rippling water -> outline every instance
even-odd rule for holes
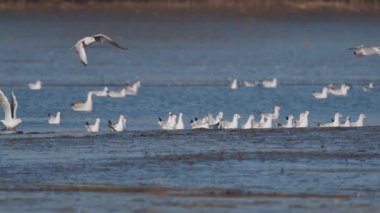
[[[363,44],[376,45],[380,31],[377,17],[338,15],[274,18],[218,12],[168,12],[164,13],[141,11],[137,12],[93,13],[89,12],[51,13],[2,13],[0,21],[0,87],[7,94],[15,90],[19,103],[18,116],[24,120],[18,128],[19,134],[0,134],[0,210],[6,212],[32,211],[37,212],[77,212],[132,211],[143,212],[230,211],[243,212],[255,210],[270,211],[308,211],[323,212],[332,208],[336,212],[379,211],[379,115],[378,110],[379,88],[365,94],[360,87],[369,82],[380,83],[378,72],[380,57],[355,58],[346,48]],[[337,110],[355,120],[361,112],[367,115],[366,128],[346,129],[263,130],[247,131],[186,131],[167,132],[158,130],[157,116],[165,117],[169,111],[176,113],[183,112],[187,128],[191,119],[222,110],[229,120],[235,112],[241,114],[243,123],[250,114],[260,110],[271,111],[275,105],[281,106],[281,122],[287,114],[297,115],[306,110],[310,110],[310,126],[330,120]],[[143,86],[137,95],[119,99],[95,97],[93,113],[73,112],[70,106],[71,102],[84,101],[87,91],[109,85],[115,90],[126,82],[143,78]],[[71,48],[81,36],[104,32],[129,49],[127,52],[100,46],[96,46],[88,50],[89,66],[83,67]],[[333,97],[318,102],[310,95],[327,83],[351,83],[352,89],[347,97]],[[228,89],[228,81],[233,78],[251,81],[275,77],[279,79],[279,89],[244,88],[234,91]],[[110,119],[116,120],[121,113],[128,117],[128,132],[113,135],[104,124]],[[97,134],[85,133],[83,124],[87,121],[94,121],[98,116],[101,120],[101,132]],[[47,114],[62,111],[62,125],[52,126],[47,124]],[[45,85],[41,91],[30,91],[25,83],[41,79]]]

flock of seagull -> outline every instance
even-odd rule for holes
[[[220,112],[214,117],[210,112],[200,119],[196,117],[190,121],[191,129],[262,129],[279,128],[309,128],[309,111],[301,112],[298,119],[297,119],[292,115],[285,116],[286,120],[284,123],[279,123],[280,115],[280,107],[275,105],[273,113],[263,112],[259,112],[260,118],[258,121],[253,114],[249,115],[247,121],[241,125],[239,125],[239,119],[242,117],[238,114],[234,114],[232,120],[230,121],[224,119],[224,113]],[[317,127],[363,127],[366,116],[364,114],[360,114],[357,121],[351,121],[351,117],[347,117],[345,121],[341,121],[342,114],[337,112],[331,122],[323,123],[316,123]],[[166,120],[164,120],[160,117],[158,119],[158,123],[162,129],[169,130],[173,130],[186,129],[183,120],[183,113],[179,113],[178,117],[170,111]],[[277,121],[277,125],[273,125],[275,121]]]
[[[106,87],[98,91],[89,91],[85,102],[72,103],[71,106],[74,111],[87,112],[91,112],[93,108],[92,96],[102,97],[121,98],[131,95],[136,95],[141,85],[140,80],[132,84],[124,87],[117,91],[111,91]],[[192,129],[235,129],[239,128],[238,120],[242,117],[238,114],[234,114],[232,121],[228,121],[224,119],[223,112],[219,112],[215,117],[209,113],[201,119],[196,118],[190,122]],[[1,89],[0,91],[0,103],[4,112],[4,119],[0,120],[5,127],[5,130],[14,130],[18,125],[22,123],[22,120],[16,116],[18,104],[15,93],[12,90],[11,97],[11,103]],[[121,46],[109,37],[103,34],[98,34],[91,36],[87,36],[78,40],[73,47],[78,55],[82,64],[86,66],[88,61],[85,49],[93,44],[97,42],[110,44],[114,47],[125,50],[128,49]],[[243,129],[266,128],[273,128],[273,121],[279,121],[279,115],[280,107],[276,106],[273,113],[260,112],[261,120],[256,120],[254,115],[250,115],[245,123],[239,127]],[[320,127],[363,127],[366,116],[360,113],[358,121],[352,122],[349,116],[344,122],[339,121],[342,115],[337,112],[331,122],[322,124],[316,123]],[[168,130],[181,129],[185,129],[183,118],[183,114],[176,115],[170,112],[166,120],[159,118],[158,123],[162,129]],[[309,125],[308,117],[309,111],[300,113],[298,121],[293,115],[286,116],[286,123],[278,123],[278,127],[285,128],[307,128]],[[339,88],[335,88],[331,85],[322,88],[322,92],[315,92],[311,95],[318,99],[324,99],[328,97],[328,94],[339,96],[346,96],[351,86],[344,84]],[[353,51],[354,55],[361,56],[380,54],[380,48],[361,45],[357,47],[348,49]],[[245,81],[241,84],[246,87],[250,87],[261,86],[265,88],[276,88],[278,83],[277,78],[254,82]],[[107,126],[115,132],[123,132],[126,128],[127,119],[124,115],[120,115],[118,122],[114,123],[109,119]],[[100,119],[96,118],[95,123],[90,125],[89,121],[85,123],[85,129],[90,132],[98,132],[100,125]],[[48,114],[48,123],[54,125],[60,124],[61,118],[61,113],[57,111],[56,115]],[[34,90],[40,90],[43,83],[39,80],[28,84],[29,89]],[[237,79],[233,79],[230,85],[231,89],[235,90],[239,88]],[[363,88],[363,91],[368,92],[373,88],[373,83]]]

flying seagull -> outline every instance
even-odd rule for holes
[[[15,127],[21,123],[22,123],[22,120],[18,118],[16,118],[16,113],[18,104],[17,101],[16,97],[13,91],[12,92],[12,98],[11,105],[8,100],[8,99],[0,89],[0,103],[4,111],[5,117],[4,115],[4,120],[1,120],[1,121],[4,125],[6,130],[11,130],[15,129]]]
[[[357,47],[347,49],[349,50],[353,50],[354,55],[361,57],[361,56],[365,56],[377,54],[380,54],[380,47],[371,47],[362,45]]]
[[[86,54],[85,49],[86,47],[91,45],[96,42],[105,43],[105,42],[110,44],[115,47],[126,50],[128,48],[125,48],[121,46],[109,37],[103,34],[96,34],[96,35],[84,37],[78,41],[77,42],[73,48],[75,48],[75,52],[79,55],[81,63],[84,65],[87,65],[88,63]]]

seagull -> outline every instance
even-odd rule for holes
[[[364,120],[366,117],[366,115],[364,114],[360,114],[358,120],[354,122],[351,122],[351,127],[363,127],[364,125]]]
[[[343,127],[351,127],[350,116],[347,116],[346,121],[340,126]]]
[[[255,82],[243,81],[243,85],[246,87],[253,87],[257,86],[258,82]]]
[[[122,90],[116,91],[110,91],[108,92],[108,96],[112,98],[122,98],[126,96],[126,89],[124,88],[120,89]]]
[[[88,122],[85,123],[85,127],[88,132],[99,132],[100,120],[98,117],[95,121],[95,123],[91,125],[92,124],[88,124],[90,123]]]
[[[358,57],[371,55],[380,54],[380,47],[372,47],[361,45],[360,46],[352,48],[347,49],[349,50],[353,50],[354,55],[358,56]]]
[[[93,94],[92,92],[88,92],[86,102],[82,103],[73,103],[71,104],[72,108],[74,111],[91,112],[93,108],[92,96]]]
[[[56,116],[54,116],[49,113],[48,116],[48,123],[51,124],[60,124],[60,112],[57,112]]]
[[[16,118],[16,114],[18,105],[16,97],[13,91],[12,92],[12,100],[11,105],[8,100],[8,99],[4,94],[2,90],[0,90],[0,102],[2,107],[4,111],[4,120],[1,120],[1,121],[4,125],[6,130],[14,130],[16,126],[23,122],[22,121],[22,120],[18,118]]]
[[[158,119],[158,123],[161,127],[162,129],[167,130],[172,130],[174,129],[176,124],[176,118],[178,117],[171,112],[170,111],[168,117],[166,121],[162,120],[160,116]]]
[[[293,115],[288,115],[290,116],[286,116],[287,123],[285,124],[280,124],[279,122],[278,126],[284,128],[291,128],[295,127],[294,124],[294,119]]]
[[[264,80],[260,82],[263,87],[266,88],[276,88],[277,86],[277,78],[273,78],[272,80]]]
[[[294,123],[295,121],[295,127],[298,128],[307,128],[308,126],[308,121],[309,111],[304,111],[306,112],[300,113],[299,120],[295,120]]]
[[[113,131],[117,132],[121,132],[125,130],[126,129],[126,125],[127,119],[123,116],[125,115],[120,115],[119,118],[118,123],[113,124],[111,120],[109,120],[108,125],[108,127],[112,129]]]
[[[85,49],[86,47],[91,45],[96,42],[100,42],[103,43],[105,42],[110,44],[115,47],[126,50],[127,49],[123,47],[114,41],[109,37],[103,34],[96,34],[96,35],[84,37],[78,41],[77,42],[73,48],[75,48],[75,52],[79,55],[81,63],[86,66],[88,63],[86,54]]]
[[[234,90],[238,89],[238,84],[237,79],[233,79],[230,85],[230,87],[233,91]]]
[[[262,115],[260,116],[262,116],[260,122],[259,128],[264,129],[269,129],[273,127],[273,122],[272,124],[273,118],[272,116]]]
[[[224,129],[237,129],[238,127],[238,118],[239,120],[241,116],[238,114],[234,114],[233,118],[231,122],[227,121],[222,121],[221,124],[221,128]]]
[[[141,86],[141,81],[139,80],[137,81],[130,86],[125,87],[125,91],[126,95],[137,95],[137,93],[139,89]]]
[[[274,111],[273,113],[260,112],[260,114],[262,114],[266,117],[270,117],[274,120],[278,120],[279,118],[279,112],[281,108],[279,106],[275,106]]]
[[[249,116],[246,123],[244,125],[243,124],[241,128],[244,129],[252,129],[253,127],[253,122],[255,118],[254,115],[249,115]]]
[[[335,113],[334,117],[335,118],[331,120],[333,121],[329,123],[320,124],[322,123],[317,123],[317,126],[322,127],[340,127],[341,123],[340,125],[340,119],[342,116],[342,114],[340,113]]]
[[[370,92],[373,88],[374,87],[372,82],[371,82],[367,85],[362,87],[363,91],[366,92]]]
[[[104,97],[108,96],[109,91],[108,87],[104,87],[103,90],[99,90],[89,91],[93,93],[93,95],[100,97]]]
[[[328,96],[328,90],[330,90],[326,87],[323,87],[322,92],[313,92],[312,95],[317,99],[326,99]]]
[[[41,90],[42,86],[42,82],[39,80],[38,80],[35,82],[28,83],[28,86],[30,90]]]
[[[179,130],[181,130],[185,129],[184,123],[183,120],[182,116],[183,118],[183,113],[179,113],[178,118],[178,120],[174,127],[174,129]]]
[[[210,127],[209,123],[207,121],[201,120],[191,120],[190,122],[192,130],[193,129],[209,129]],[[218,123],[217,127],[219,125]]]
[[[342,84],[340,88],[336,89],[332,86],[329,85],[328,90],[327,92],[333,95],[338,96],[347,96],[347,94],[350,88],[350,86],[345,84]]]

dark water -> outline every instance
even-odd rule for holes
[[[107,211],[168,212],[219,211],[224,212],[271,211],[312,212],[375,212],[380,210],[380,165],[378,104],[380,100],[378,88],[369,93],[363,93],[360,86],[371,81],[377,85],[380,81],[378,73],[379,57],[355,58],[346,48],[362,44],[376,45],[380,31],[377,17],[369,17],[342,15],[272,18],[217,12],[164,12],[93,13],[82,12],[34,14],[2,13],[0,17],[0,87],[7,94],[15,90],[19,103],[18,115],[24,121],[17,129],[25,134],[0,134],[0,212],[103,212]],[[275,105],[281,106],[281,121],[288,114],[296,115],[306,110],[310,110],[310,123],[329,121],[334,113],[339,112],[356,120],[359,113],[366,113],[366,127],[353,129],[319,129],[315,128],[287,130],[280,129],[247,131],[184,131],[168,132],[158,130],[157,116],[165,117],[169,111],[176,113],[183,112],[186,125],[195,116],[223,111],[228,119],[235,113],[241,114],[244,122],[248,115],[259,110],[271,111]],[[101,89],[103,85],[115,85],[111,89],[140,78],[145,81],[138,95],[120,99],[94,97],[94,112],[82,113],[72,111],[69,103],[84,100],[88,90]],[[128,52],[97,46],[88,50],[89,66],[83,67],[71,48],[81,36],[103,32],[129,48]],[[311,93],[327,83],[350,83],[353,87],[346,98],[336,97],[321,101],[314,100]],[[256,80],[274,77],[279,79],[279,89],[247,88],[232,91],[227,88],[229,79]],[[116,120],[121,113],[127,115],[129,131],[113,135],[104,124],[109,119]],[[84,131],[84,122],[101,118],[101,133],[91,134]],[[49,127],[46,114],[62,111],[62,125]],[[45,85],[41,91],[30,91],[25,83],[41,79]]]

